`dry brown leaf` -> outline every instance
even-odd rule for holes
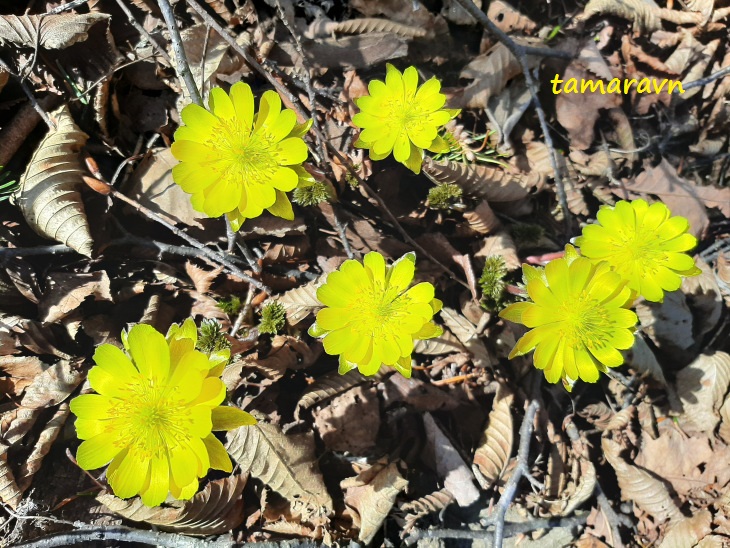
[[[206,95],[212,87],[222,61],[229,45],[221,36],[210,27],[202,22],[185,29],[180,33],[185,52],[193,78],[202,95]],[[177,104],[179,111],[192,101],[186,85],[181,85],[181,94]],[[176,66],[177,57],[174,52],[171,44],[169,54],[174,66]],[[201,81],[204,89],[199,89]]]
[[[441,489],[415,500],[400,504],[399,509],[407,514],[404,516],[405,526],[401,534],[401,538],[405,536],[415,524],[419,518],[442,511],[454,501],[453,495],[446,489]]]
[[[444,1],[440,14],[448,21],[457,25],[475,25],[477,22],[456,0],[444,0]],[[473,0],[477,8],[481,10],[482,8],[482,0]]]
[[[317,466],[312,434],[284,435],[277,425],[260,422],[254,426],[242,427],[228,433],[226,446],[229,453],[241,467],[242,471],[262,481],[269,487],[290,501],[292,513],[301,514],[304,521],[310,521],[325,518],[333,512],[332,500],[327,490]]]
[[[91,257],[93,243],[84,207],[78,187],[83,184],[83,172],[80,167],[78,153],[89,137],[77,127],[65,105],[52,114],[57,126],[55,130],[51,129],[38,146],[20,180],[20,185],[16,195],[17,204],[31,228],[40,235],[62,243],[82,254]]]
[[[719,411],[720,419],[720,424],[718,428],[718,435],[725,443],[730,444],[730,394],[725,399],[725,400]]]
[[[62,403],[53,416],[44,426],[30,454],[23,461],[17,475],[17,485],[21,492],[25,492],[31,484],[34,475],[41,467],[44,457],[47,455],[58,436],[61,432],[70,413],[70,409],[68,403]]]
[[[692,548],[727,548],[728,542],[728,536],[711,534],[705,537]]]
[[[368,377],[362,375],[357,370],[349,372],[347,375],[342,375],[335,371],[324,375],[320,377],[310,386],[302,394],[297,404],[295,412],[295,419],[299,420],[301,412],[310,408],[319,403],[344,393],[352,388],[361,385],[381,381],[387,374],[386,368],[382,368],[374,376]]]
[[[450,161],[437,162],[425,157],[423,165],[423,172],[437,184],[456,184],[461,187],[466,195],[487,200],[493,205],[497,202],[509,202],[525,199],[529,194],[529,189],[537,184],[539,177],[538,173],[522,174],[509,167],[493,167],[486,165],[472,164]]]
[[[701,354],[689,365],[678,372],[676,380],[677,393],[682,403],[684,411],[682,418],[690,425],[699,432],[713,432],[719,421],[719,410],[723,403],[730,386],[730,355],[724,352],[717,351],[710,354]]]
[[[677,519],[682,517],[680,510],[671,495],[665,483],[644,470],[628,463],[620,456],[621,449],[619,444],[605,436],[602,440],[602,447],[606,458],[615,471],[621,491],[622,500],[631,501],[639,508],[653,517],[656,521],[661,522],[670,519]]]
[[[313,281],[288,291],[274,299],[284,307],[286,312],[288,321],[290,325],[295,325],[314,313],[323,308],[323,304],[317,299],[317,289],[326,282],[327,275],[325,275]]]
[[[73,392],[83,379],[83,375],[68,361],[62,360],[49,367],[36,377],[31,385],[27,387],[21,402],[21,407],[29,409],[40,409],[57,405],[63,401]]]
[[[667,532],[658,548],[693,547],[702,539],[711,533],[712,514],[707,508],[696,511],[690,518],[683,518],[675,523]]]
[[[35,49],[36,45],[48,49],[63,49],[77,42],[84,41],[88,38],[88,30],[97,22],[109,19],[110,15],[101,13],[75,14],[66,13],[51,15],[25,15],[21,16],[9,15],[0,15],[0,45],[10,44],[14,46]]]
[[[39,316],[43,321],[51,323],[61,320],[80,307],[87,298],[92,297],[96,301],[112,301],[109,278],[105,270],[87,273],[64,273],[56,272],[49,274],[46,280],[46,290],[39,304]]]
[[[255,359],[255,367],[271,378],[277,378],[284,374],[288,369],[295,370],[305,369],[309,367],[318,359],[322,352],[322,344],[315,340],[311,346],[301,338],[284,335],[276,335],[271,341],[271,348],[266,357]]]
[[[375,446],[380,423],[380,409],[378,391],[372,386],[359,385],[336,396],[324,406],[313,413],[315,427],[327,449],[333,451],[348,452],[353,455],[362,455]]]
[[[690,222],[692,233],[700,239],[709,225],[709,221],[705,207],[716,207],[721,209],[725,215],[730,216],[730,187],[722,188],[717,188],[710,186],[698,186],[679,176],[676,170],[666,159],[662,160],[656,167],[646,169],[633,180],[626,181],[625,186],[629,192],[637,197],[641,194],[652,194],[657,196],[664,202],[674,215],[686,217]]]
[[[652,31],[661,29],[660,8],[651,0],[590,0],[585,6],[582,13],[578,17],[579,20],[586,20],[596,14],[615,15],[632,21],[636,31]]]
[[[435,16],[427,9],[422,9],[418,4],[414,4],[412,1],[394,0],[351,0],[349,3],[350,8],[357,10],[366,16],[374,16],[381,15],[388,19],[415,26],[427,28],[433,27]]]
[[[662,368],[653,352],[640,333],[636,333],[633,346],[624,352],[627,364],[635,369],[642,375],[649,375],[659,382],[663,386],[667,386],[667,381],[664,375]]]
[[[501,0],[494,0],[488,3],[487,15],[492,21],[497,26],[507,33],[519,31],[530,34],[537,28],[537,24],[532,20],[507,3]]]
[[[475,252],[474,256],[484,258],[496,255],[502,256],[505,262],[507,269],[511,271],[520,268],[522,264],[517,254],[516,246],[511,236],[506,231],[502,231],[492,236],[488,236],[483,239],[478,250]]]
[[[190,261],[187,261],[185,265],[185,270],[193,283],[196,291],[202,294],[209,292],[211,286],[216,277],[222,272],[223,267],[221,266],[211,271],[206,270],[197,266]]]
[[[571,148],[581,150],[589,149],[594,139],[594,127],[603,110],[622,106],[622,95],[614,93],[606,94],[594,92],[566,93],[565,88],[570,79],[576,79],[579,86],[582,81],[610,80],[613,76],[596,45],[595,41],[591,39],[586,41],[577,58],[570,63],[562,76],[563,84],[563,92],[557,95],[555,107],[558,121],[568,131],[569,135]]]
[[[440,355],[464,351],[465,349],[457,337],[446,329],[441,336],[433,339],[419,340],[414,341],[414,352],[426,355]]]
[[[46,367],[36,356],[21,356],[17,357],[3,356],[0,359],[0,370],[9,377],[0,379],[0,392],[17,396],[21,394]]]
[[[383,395],[385,403],[388,407],[400,402],[404,402],[411,408],[419,412],[428,411],[446,411],[456,409],[461,403],[458,399],[449,393],[433,385],[414,378],[407,379],[400,375],[392,375],[386,380]]]
[[[106,492],[97,495],[96,500],[113,512],[128,520],[152,524],[163,530],[198,535],[222,534],[237,527],[243,520],[243,502],[241,495],[247,480],[247,475],[236,474],[225,478],[211,481],[189,501],[169,500],[163,506],[149,507],[143,504],[139,497],[124,500]]]
[[[511,79],[522,74],[521,64],[501,42],[498,42],[488,50],[475,58],[461,70],[460,77],[474,81],[465,87],[462,95],[453,100],[455,108],[487,109],[489,98],[500,93]],[[531,69],[539,64],[539,57],[531,56],[527,58]],[[523,39],[526,45],[532,44]]]
[[[444,307],[439,314],[441,318],[449,329],[459,340],[463,344],[465,348],[472,356],[473,363],[477,367],[490,367],[494,365],[495,361],[480,338],[480,335],[474,325],[461,314],[457,311],[448,307]]]
[[[8,452],[9,446],[0,442],[0,501],[14,509],[16,509],[22,497],[23,492],[19,489],[12,471],[8,462]]]
[[[405,38],[415,38],[427,36],[427,32],[424,28],[410,26],[385,19],[375,18],[357,18],[339,22],[333,21],[323,18],[316,18],[309,26],[304,35],[312,39],[332,36],[339,34],[361,35],[371,33],[376,33],[393,34]]]
[[[401,476],[395,462],[385,466],[377,464],[361,473],[356,477],[344,479],[340,484],[345,493],[344,500],[346,505],[355,510],[357,514],[354,518],[355,526],[360,528],[358,539],[366,545],[369,544],[382,525],[393,506],[397,495],[406,488],[409,482]],[[376,472],[373,476],[374,468]]]
[[[480,474],[475,474],[483,489],[489,489],[501,476],[504,472],[511,455],[514,441],[514,423],[511,408],[514,398],[513,393],[504,387],[500,387],[495,398],[493,407],[489,414],[488,424],[483,434],[473,458],[473,465],[478,467]]]
[[[637,304],[635,308],[642,330],[659,349],[666,353],[674,353],[679,356],[686,357],[688,349],[694,345],[695,341],[692,335],[693,317],[686,303],[686,298],[683,293],[679,291],[665,294],[663,303],[656,303],[644,301]]]
[[[431,454],[436,466],[436,472],[442,480],[445,488],[452,493],[458,505],[464,507],[474,503],[480,496],[478,488],[474,485],[474,477],[469,467],[435,421],[430,413],[426,412],[423,416],[423,422],[425,429],[427,441],[427,451]]]
[[[681,290],[686,294],[689,307],[693,314],[694,319],[693,334],[696,340],[702,341],[705,335],[713,331],[721,319],[723,308],[723,298],[716,277],[710,266],[700,257],[696,257],[695,263],[703,272],[698,276],[683,278]]]
[[[481,200],[477,206],[473,210],[465,212],[463,215],[470,228],[481,234],[489,234],[495,232],[500,228],[501,224],[498,218],[489,205],[488,200]]]

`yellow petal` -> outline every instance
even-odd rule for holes
[[[121,452],[123,448],[117,444],[119,436],[117,432],[105,432],[82,442],[78,449],[76,457],[77,462],[80,467],[85,470],[93,470],[106,465],[117,455]]]
[[[353,346],[355,342],[355,338],[354,335],[349,327],[345,327],[331,332],[326,335],[323,340],[324,349],[327,354],[334,355],[341,354]]]
[[[204,108],[196,104],[189,104],[181,112],[181,118],[185,125],[190,127],[194,130],[198,131],[213,132],[220,123],[214,115]]]
[[[225,398],[226,392],[226,387],[219,377],[208,376],[208,377],[204,379],[200,388],[200,394],[188,404],[192,406],[206,406],[209,414],[212,407],[220,405]],[[200,437],[204,437],[202,434]]]
[[[169,348],[164,336],[151,326],[144,324],[135,324],[128,334],[128,342],[132,359],[139,370],[146,378],[153,378],[160,382],[166,379],[169,373],[170,363],[170,357]]]
[[[275,188],[282,191],[291,191],[296,187],[299,181],[297,173],[292,169],[285,167],[279,167],[274,173],[268,183]]]
[[[257,420],[250,414],[238,408],[230,406],[220,406],[213,409],[211,415],[214,431],[226,431],[235,429],[242,426],[250,426],[256,424]]]
[[[356,318],[352,318],[347,314],[347,310],[339,308],[324,308],[318,312],[316,317],[318,325],[323,329],[330,331],[340,329],[344,327]]]
[[[210,464],[210,468],[217,470],[221,470],[225,472],[232,472],[232,462],[223,444],[212,434],[211,434],[202,440],[208,452]]]
[[[224,90],[218,87],[211,88],[209,99],[209,107],[216,117],[226,120],[230,120],[236,118],[236,113],[230,97],[226,94]]]
[[[254,127],[254,133],[261,128],[266,128],[274,124],[281,111],[281,101],[280,97],[276,92],[269,90],[264,93],[260,100],[260,106]]]
[[[397,260],[390,268],[387,276],[388,286],[394,290],[398,294],[406,289],[413,279],[415,272],[415,263],[404,257]]]
[[[145,486],[141,493],[142,502],[146,505],[150,507],[158,506],[166,500],[169,490],[169,463],[166,457],[152,457],[150,464],[149,476]]]
[[[173,447],[170,451],[170,466],[173,480],[177,486],[186,487],[191,483],[196,482],[198,477],[196,473],[197,469],[197,460],[195,454],[189,447],[184,447],[179,445]]]
[[[279,143],[273,153],[281,165],[289,165],[300,164],[306,160],[308,155],[308,151],[306,143],[301,138],[287,138],[280,142]]]
[[[403,377],[407,379],[411,377],[412,372],[411,355],[405,356],[399,359],[393,366]]]
[[[181,187],[184,192],[191,194],[202,191],[219,180],[222,174],[212,166],[204,167],[197,163],[191,162],[183,162],[176,165],[172,168],[173,181]]]
[[[597,382],[599,377],[599,371],[593,359],[587,350],[583,347],[576,351],[576,364],[578,368],[580,378],[587,382]]]
[[[588,349],[597,361],[609,367],[615,367],[621,365],[624,360],[623,356],[614,348],[608,345],[600,344],[596,344],[588,347]]]
[[[109,483],[116,495],[121,498],[129,498],[139,493],[148,475],[151,459],[144,458],[135,451],[132,448],[121,461],[116,469],[114,474],[108,476]]]
[[[110,420],[102,420],[90,419],[76,418],[74,425],[79,439],[86,440],[92,438],[105,432],[110,424]]]
[[[100,394],[111,398],[116,397],[122,397],[128,394],[128,388],[131,380],[133,382],[140,375],[135,371],[134,377],[126,377],[108,372],[110,371],[97,366],[91,368],[88,374],[88,380],[94,390]]]
[[[70,409],[74,414],[80,418],[89,419],[95,419],[99,420],[104,419],[111,418],[114,406],[109,398],[101,395],[93,394],[84,394],[72,399],[70,403]]]
[[[535,306],[534,303],[526,302],[521,302],[517,303],[514,303],[508,306],[499,313],[499,317],[514,323],[524,323],[522,320],[522,316],[524,312],[533,306]]]
[[[231,99],[236,112],[237,117],[245,129],[251,129],[253,124],[254,104],[253,94],[249,85],[242,82],[238,82],[231,87],[230,94]]]
[[[386,265],[384,257],[379,253],[375,251],[368,252],[363,259],[363,264],[370,272],[374,281],[384,284],[385,280]]]
[[[205,190],[205,199],[203,207],[206,214],[211,217],[218,217],[233,210],[240,201],[243,188],[240,182],[230,177],[222,177],[212,185]]]
[[[408,159],[410,155],[410,142],[407,134],[405,131],[401,130],[398,134],[396,139],[394,145],[393,151],[394,157],[398,162],[405,163]]]

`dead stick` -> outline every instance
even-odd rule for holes
[[[137,31],[140,35],[144,37],[163,59],[171,66],[173,66],[172,60],[165,49],[160,44],[156,42],[147,30],[141,25],[137,21],[134,15],[126,5],[123,0],[116,0],[116,1],[120,8],[126,15],[130,23]]]
[[[550,152],[549,157],[554,174],[557,196],[565,217],[566,229],[570,232],[571,213],[568,207],[567,199],[562,176],[546,116],[538,96],[538,87],[530,70],[527,60],[527,55],[572,59],[573,56],[566,52],[545,48],[535,48],[517,43],[491,21],[482,10],[475,5],[472,0],[455,0],[489,32],[502,42],[518,61],[522,69],[528,89],[530,93],[537,112],[538,118],[545,142]]]
[[[0,68],[11,75],[17,80],[23,91],[29,99],[30,103],[47,125],[47,126],[53,130],[57,129],[55,124],[47,113],[41,106],[36,99],[32,91],[21,77],[10,69],[3,59],[0,59]]]
[[[182,41],[169,0],[158,0],[158,4],[171,35],[171,39],[177,63],[177,70],[187,88],[193,102],[202,107],[203,103],[202,98],[198,90],[188,63]]]

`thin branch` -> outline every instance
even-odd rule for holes
[[[338,207],[336,204],[332,204],[332,210],[335,222],[335,227],[339,235],[344,249],[348,258],[349,259],[353,259],[354,255],[348,239],[346,234],[347,226],[347,222],[343,223],[338,212]]]
[[[484,12],[475,5],[472,0],[456,0],[458,4],[478,21],[486,30],[497,38],[513,55],[520,63],[528,89],[532,98],[546,145],[550,153],[549,157],[554,174],[557,196],[564,213],[567,231],[570,232],[571,215],[568,205],[562,176],[556,152],[545,113],[542,107],[538,94],[538,87],[530,70],[527,59],[528,55],[547,57],[552,57],[571,60],[573,56],[567,52],[545,48],[537,48],[520,44],[516,42],[489,19]]]
[[[74,9],[83,5],[87,3],[90,0],[74,0],[72,1],[61,5],[48,11],[45,15],[53,15],[61,13],[68,10]]]
[[[120,8],[126,15],[130,23],[137,31],[140,35],[144,37],[161,57],[171,66],[173,66],[172,60],[165,49],[160,44],[156,42],[147,30],[141,25],[137,21],[134,15],[123,0],[116,0],[116,1]]]
[[[139,530],[123,526],[101,526],[86,528],[74,531],[51,534],[32,541],[13,545],[17,548],[52,548],[80,544],[86,545],[94,541],[105,541],[134,542],[168,548],[319,548],[320,544],[309,541],[288,540],[277,542],[239,543],[229,540],[221,540],[209,541],[179,534],[154,531]]]
[[[729,74],[730,74],[730,65],[721,69],[707,77],[697,80],[690,82],[682,86],[682,89],[691,89],[691,88],[704,86],[717,80]]]
[[[19,520],[30,520],[49,521],[55,523],[59,523],[74,526],[78,526],[79,522],[73,522],[66,520],[56,518],[51,516],[29,515],[25,515],[19,514],[14,511],[5,504],[4,503],[0,503],[4,511],[5,511],[12,517]]]
[[[29,248],[0,248],[0,262],[16,257],[22,257],[44,255],[55,255],[71,253],[76,253],[76,251],[62,244],[58,244],[56,245],[41,246]]]
[[[243,322],[250,311],[252,306],[252,302],[254,297],[253,287],[249,287],[246,298],[244,304],[237,317],[230,331],[230,336],[236,337],[237,334]]]
[[[494,525],[494,547],[501,548],[504,537],[505,529],[505,518],[508,507],[512,502],[515,496],[520,479],[524,476],[530,476],[528,465],[529,451],[533,429],[533,425],[536,414],[540,406],[538,400],[532,400],[525,414],[520,430],[520,441],[517,458],[517,464],[505,486],[504,490],[497,504],[497,508],[487,521],[487,525]]]
[[[202,107],[203,101],[199,91],[196,86],[193,75],[190,69],[183,45],[179,30],[177,26],[172,8],[168,0],[158,0],[159,6],[166,24],[170,32],[171,40],[177,63],[177,70],[187,89],[193,102]]]
[[[18,82],[21,88],[28,98],[30,103],[49,128],[56,130],[56,125],[44,109],[40,105],[33,94],[32,90],[27,85],[23,79],[17,74],[12,71],[2,58],[0,61],[0,68],[14,77]]]

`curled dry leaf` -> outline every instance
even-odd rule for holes
[[[418,499],[404,503],[399,505],[399,509],[406,513],[405,518],[405,526],[401,535],[403,538],[411,529],[419,518],[442,511],[454,501],[454,496],[445,488],[424,496]]]
[[[490,204],[494,202],[507,202],[521,200],[529,195],[529,188],[538,182],[532,176],[510,171],[510,168],[494,167],[476,164],[467,164],[451,161],[436,162],[428,157],[424,159],[423,168],[424,173],[437,184],[458,184],[467,195],[488,200]],[[535,177],[539,178],[539,174],[534,173]]]
[[[348,452],[353,455],[364,455],[375,446],[380,425],[380,408],[377,390],[372,386],[359,385],[335,397],[328,404],[313,412],[315,426],[327,450],[343,452]]]
[[[636,30],[653,31],[661,29],[661,20],[659,14],[660,9],[654,2],[650,2],[643,0],[590,0],[579,17],[580,20],[586,20],[595,15],[601,14],[606,15],[615,15],[632,21]]]
[[[724,403],[721,407],[719,412],[721,420],[718,430],[718,435],[725,443],[730,444],[730,394],[725,399]]]
[[[38,46],[48,49],[63,49],[77,42],[84,41],[88,38],[88,30],[97,22],[109,19],[110,15],[101,13],[75,14],[64,13],[52,15],[25,15],[21,16],[9,15],[0,15],[0,45],[10,44],[16,47],[22,47],[34,49]]]
[[[309,38],[328,37],[338,34],[342,34],[361,35],[371,33],[381,33],[394,34],[404,38],[416,38],[426,36],[427,32],[424,28],[410,26],[385,19],[375,18],[364,18],[352,19],[340,22],[333,21],[322,18],[317,18],[310,25],[304,35]]]
[[[39,316],[43,321],[52,323],[64,318],[79,308],[88,297],[92,297],[97,301],[112,301],[109,277],[105,271],[99,271],[88,273],[61,273],[55,272],[48,275],[46,283],[46,291],[39,304]]]
[[[0,369],[8,378],[0,378],[0,391],[4,394],[8,394],[19,396],[33,381],[44,370],[45,366],[38,357],[26,356],[2,356],[0,359]]]
[[[463,215],[470,228],[480,234],[488,234],[493,233],[502,226],[496,215],[489,205],[488,200],[482,200],[473,210],[465,212]]]
[[[685,295],[678,291],[666,294],[662,303],[656,303],[644,301],[637,304],[635,308],[642,330],[662,352],[685,358],[688,350],[696,343],[692,335],[693,317],[687,304]]]
[[[472,356],[473,362],[476,367],[490,367],[494,365],[494,360],[481,339],[476,327],[460,313],[453,309],[444,306],[440,313],[441,318],[454,335],[459,339],[466,349]]]
[[[324,306],[317,298],[316,294],[319,287],[325,283],[326,279],[326,275],[313,281],[288,291],[275,299],[278,302],[283,306],[286,312],[288,321],[291,325],[295,325],[305,319],[310,314],[314,314]]]
[[[241,427],[228,433],[226,445],[229,453],[241,467],[242,471],[260,480],[273,490],[291,502],[292,514],[301,514],[304,521],[320,520],[330,515],[333,508],[332,501],[317,466],[312,434],[285,435],[277,425],[260,422],[254,426]]]
[[[211,481],[189,501],[170,500],[164,506],[150,507],[144,505],[139,497],[125,500],[108,493],[98,494],[96,499],[110,510],[126,519],[155,525],[164,530],[199,535],[222,534],[238,526],[243,520],[243,501],[241,495],[247,480],[247,475],[236,474],[225,478]]]
[[[507,33],[519,31],[529,34],[537,28],[537,24],[532,20],[507,3],[501,0],[492,0],[489,4],[487,15],[497,26]]]
[[[57,128],[51,129],[35,151],[25,172],[20,179],[20,185],[16,195],[17,203],[30,227],[40,235],[62,243],[82,254],[91,257],[93,243],[84,207],[78,187],[83,184],[82,174],[77,152],[85,145],[88,136],[77,127],[65,105],[53,113]]]
[[[457,397],[433,385],[414,378],[407,379],[400,375],[392,375],[386,380],[383,395],[386,406],[391,406],[399,402],[405,403],[411,408],[419,412],[428,411],[446,411],[456,409],[461,403]]]
[[[658,548],[690,547],[694,546],[702,539],[711,533],[712,513],[706,508],[698,511],[690,517],[681,519],[673,526],[667,532]]]
[[[70,413],[70,409],[68,403],[62,403],[53,416],[44,426],[29,456],[23,460],[17,475],[17,485],[21,492],[25,492],[30,485],[33,477],[40,468],[44,458],[48,453],[59,434],[62,430]]]
[[[16,509],[22,497],[23,492],[19,488],[15,480],[14,474],[9,465],[8,460],[8,454],[9,446],[0,442],[0,501],[14,509]]]
[[[605,436],[602,440],[603,452],[616,473],[623,500],[632,501],[639,508],[653,517],[656,521],[661,522],[671,519],[678,519],[682,517],[679,507],[673,499],[666,484],[645,470],[627,463],[620,455],[621,449],[619,444]]]
[[[677,393],[684,409],[683,418],[687,423],[700,432],[713,432],[720,419],[718,411],[723,404],[726,395],[730,386],[730,357],[727,353],[718,351],[710,354],[701,354],[689,365],[678,372],[676,380]]]
[[[666,386],[667,382],[662,369],[654,353],[648,345],[640,333],[635,333],[635,341],[631,348],[625,351],[626,363],[635,369],[642,375],[649,375],[659,382],[662,386]]]
[[[720,288],[712,268],[701,258],[696,257],[695,263],[703,272],[698,276],[684,278],[682,282],[682,290],[686,295],[689,307],[693,314],[694,319],[693,334],[698,341],[702,341],[705,335],[712,332],[716,327],[721,318],[723,309],[723,300]]]
[[[364,376],[357,371],[352,371],[346,375],[341,375],[337,372],[328,373],[318,378],[301,396],[297,404],[295,412],[295,419],[299,420],[300,414],[304,411],[323,401],[337,396],[357,386],[379,381],[387,376],[387,371],[383,368],[373,376],[369,377]]]
[[[440,337],[431,339],[414,341],[414,352],[426,355],[440,355],[464,351],[464,347],[456,336],[446,329]]]
[[[356,477],[343,480],[341,486],[345,492],[345,504],[352,508],[358,513],[354,520],[360,531],[358,537],[361,542],[368,545],[380,528],[393,507],[397,495],[407,487],[408,481],[403,478],[398,470],[396,463],[391,463],[387,466],[376,464]],[[376,467],[379,469],[375,475],[371,474]]]
[[[511,409],[514,398],[513,393],[504,387],[500,387],[495,398],[493,407],[489,414],[488,425],[483,434],[473,458],[473,465],[477,467],[481,474],[475,474],[483,489],[489,489],[501,476],[505,470],[513,449],[514,437],[514,424]]]

